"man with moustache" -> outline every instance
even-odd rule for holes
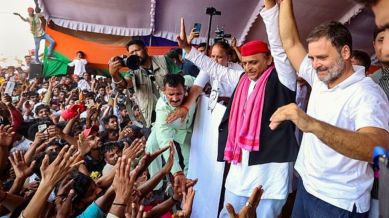
[[[389,62],[389,12],[388,14],[389,8],[389,1],[385,0],[354,0],[357,2],[362,3],[368,5],[370,5],[375,16],[375,22],[378,28],[383,30],[382,47],[380,51],[382,59],[381,62],[384,60],[384,61]]]
[[[120,61],[115,58],[112,58],[109,63],[109,71],[112,77],[114,86],[120,86],[123,88],[134,88],[135,92],[136,102],[138,104],[144,119],[146,127],[150,127],[152,122],[155,120],[155,113],[154,111],[156,103],[160,95],[160,90],[163,86],[163,79],[166,74],[176,74],[181,72],[180,68],[169,58],[165,56],[150,56],[146,46],[142,40],[131,40],[126,46],[129,56],[134,55],[138,56],[140,60],[140,64],[139,69],[129,71],[128,73],[120,74],[119,70],[123,67]]]
[[[381,68],[369,76],[373,79],[373,81],[380,85],[381,88],[383,89],[389,99],[389,59],[385,57],[383,53],[382,52],[384,48],[383,41],[384,43],[385,29],[379,29],[377,28],[374,33],[374,39],[373,44],[375,51],[376,56],[380,64],[381,64]]]
[[[163,92],[156,105],[156,120],[153,125],[151,133],[146,144],[146,152],[152,153],[169,145],[169,143],[174,142],[176,151],[173,166],[171,170],[172,175],[178,180],[178,184],[182,187],[181,185],[185,185],[186,179],[185,175],[186,175],[188,168],[190,145],[192,133],[194,115],[196,104],[194,103],[186,108],[188,115],[184,120],[177,120],[171,123],[167,123],[166,119],[169,114],[177,108],[182,106],[185,99],[186,90],[185,85],[185,80],[183,76],[179,74],[167,74],[163,81]],[[163,166],[162,158],[167,161],[169,154],[168,152],[164,152],[162,157],[158,157],[149,165],[149,172],[151,176],[155,175]],[[159,189],[163,186],[161,182],[155,189]]]
[[[290,103],[295,102],[296,76],[293,69],[288,62],[287,58],[278,35],[278,31],[268,31],[270,27],[278,25],[278,8],[274,0],[265,0],[265,7],[261,12],[266,27],[270,46],[269,50],[267,43],[258,40],[245,43],[241,48],[243,70],[231,69],[216,62],[194,49],[186,41],[184,23],[181,19],[181,33],[177,40],[179,44],[187,53],[187,58],[200,68],[218,76],[219,82],[224,83],[236,81],[237,85],[225,112],[219,127],[219,139],[217,161],[226,161],[231,164],[226,176],[223,206],[228,203],[228,207],[221,210],[219,217],[223,218],[228,217],[233,207],[235,211],[239,211],[243,208],[253,208],[257,217],[278,217],[289,193],[289,187],[291,176],[290,166],[297,156],[298,150],[297,142],[294,134],[295,126],[290,122],[286,123],[276,131],[272,131],[269,127],[271,115],[275,112],[277,108]],[[265,190],[257,207],[248,199],[251,193],[259,184]]]
[[[315,27],[307,37],[308,53],[304,48],[300,40],[293,13],[292,0],[283,0],[280,4],[279,26],[281,41],[291,63],[296,70],[298,75],[303,78],[312,86],[312,90],[306,114],[294,104],[281,107],[272,115],[270,128],[275,130],[286,121],[292,121],[304,134],[295,167],[300,176],[292,217],[367,217],[370,205],[370,193],[373,183],[373,172],[369,164],[372,157],[374,147],[380,145],[389,149],[389,135],[388,131],[389,115],[389,104],[384,92],[371,79],[366,78],[364,67],[351,64],[352,44],[352,38],[350,33],[344,25],[338,22],[328,22]]]

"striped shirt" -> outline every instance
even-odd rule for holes
[[[382,68],[382,77],[380,78],[378,83],[381,88],[383,89],[386,94],[389,100],[389,68]]]

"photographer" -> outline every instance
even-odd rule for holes
[[[119,86],[125,88],[134,88],[136,102],[139,106],[145,120],[146,127],[150,127],[153,120],[155,106],[160,94],[160,87],[163,87],[163,77],[169,73],[176,74],[180,72],[179,67],[169,58],[165,56],[152,56],[148,55],[148,51],[143,41],[139,40],[131,40],[126,46],[128,52],[129,58],[113,57],[109,62],[109,72],[113,79],[114,86]],[[122,67],[127,67],[131,69],[128,73],[120,74],[119,71]]]

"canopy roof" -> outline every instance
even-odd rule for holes
[[[221,16],[214,16],[212,28],[212,37],[217,26],[224,27],[225,32],[234,35],[240,44],[248,40],[259,39],[266,39],[264,25],[259,16],[259,12],[263,5],[263,1],[253,0],[148,0],[108,0],[104,1],[96,0],[40,0],[40,4],[43,8],[47,18],[51,19],[56,25],[75,30],[124,36],[139,36],[152,35],[174,41],[179,29],[179,17],[184,17],[189,30],[195,22],[202,23],[201,38],[194,43],[205,41],[208,25],[209,16],[205,14],[206,7],[214,7],[221,12]],[[344,23],[351,29],[354,39],[354,49],[362,49],[372,53],[372,33],[374,29],[374,20],[371,12],[350,0],[295,0],[294,5],[295,13],[302,39],[306,36],[313,27],[325,21],[336,20]]]

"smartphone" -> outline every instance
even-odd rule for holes
[[[199,23],[194,23],[194,27],[192,28],[194,28],[194,32],[198,32],[199,33],[201,29],[201,24]]]
[[[45,131],[47,128],[47,124],[40,124],[42,125],[38,125],[38,131],[41,132]]]

